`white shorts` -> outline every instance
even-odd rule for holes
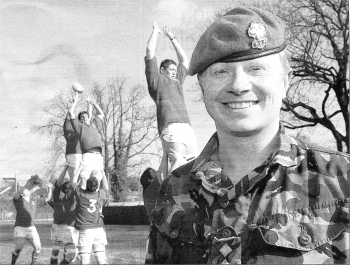
[[[16,226],[14,229],[14,237],[19,237],[30,238],[34,240],[39,240],[40,242],[40,238],[39,235],[35,226],[26,227]]]
[[[79,232],[78,248],[84,248],[84,250],[92,251],[91,250],[92,246],[95,245],[107,245],[107,239],[106,235],[105,230],[102,226],[98,228],[84,229],[79,231]]]
[[[81,164],[82,160],[82,154],[70,154],[66,155],[66,165],[70,167],[78,169]]]
[[[51,240],[53,241],[57,241],[65,243],[69,243],[73,242],[76,246],[78,244],[79,232],[80,231],[71,226],[67,226],[66,224],[53,224],[51,230]]]
[[[104,169],[103,156],[99,153],[84,153],[82,157],[82,164],[83,168],[88,168],[91,170],[102,170]]]
[[[198,144],[196,136],[194,131],[192,127],[187,123],[171,123],[165,128],[163,130],[161,134],[162,139],[163,139],[167,142],[172,142],[181,143],[185,145],[186,145],[187,149],[191,149],[194,151],[190,152],[196,154],[198,153]]]

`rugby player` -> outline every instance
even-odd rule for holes
[[[41,243],[39,235],[35,226],[35,216],[37,207],[40,206],[45,205],[47,201],[49,201],[52,195],[52,184],[50,183],[47,184],[48,190],[47,196],[45,198],[35,194],[35,190],[36,191],[42,187],[42,181],[38,175],[33,175],[27,182],[23,189],[22,189],[15,194],[13,198],[13,201],[17,212],[14,230],[14,235],[15,247],[12,256],[11,264],[15,264],[18,257],[20,253],[23,248],[25,240],[28,240],[33,247],[32,258],[31,264],[35,264],[41,250]]]
[[[77,251],[76,246],[78,242],[78,231],[74,229],[75,213],[75,209],[76,205],[74,197],[74,194],[67,194],[67,186],[70,182],[64,182],[64,178],[69,167],[65,165],[64,169],[55,184],[52,194],[52,199],[48,203],[54,210],[53,218],[54,218],[52,227],[51,231],[52,249],[50,264],[58,264],[58,256],[61,248],[63,247],[64,253],[64,257],[60,264],[69,264],[74,261],[77,255]]]
[[[78,248],[81,264],[90,264],[90,255],[92,249],[99,265],[100,264],[106,264],[105,246],[107,243],[107,239],[104,227],[102,212],[102,207],[106,204],[108,195],[107,194],[109,189],[107,180],[105,175],[103,173],[100,189],[99,186],[99,182],[95,175],[100,175],[100,170],[93,170],[86,183],[86,188],[85,190],[76,183],[78,177],[76,174],[73,179],[73,183],[67,185],[68,193],[71,192],[75,195],[77,205],[76,208],[76,218],[74,227],[79,231]]]

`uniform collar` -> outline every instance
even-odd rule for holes
[[[228,200],[245,193],[250,190],[268,174],[270,175],[274,172],[276,172],[279,166],[288,167],[292,167],[297,165],[297,161],[296,161],[292,151],[292,143],[295,142],[286,132],[282,124],[280,122],[279,135],[279,145],[261,165],[245,176],[238,182],[234,184],[227,176],[221,174],[222,166],[220,163],[218,156],[219,145],[219,141],[217,133],[214,133],[201,153],[193,164],[191,171],[193,178],[202,180],[202,184],[203,190],[210,194],[218,194],[221,200]]]

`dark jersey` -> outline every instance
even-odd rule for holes
[[[78,117],[74,118],[76,119],[71,119],[71,124],[79,139],[81,149],[83,154],[88,152],[91,149],[96,148],[101,150],[102,152],[102,148],[103,144],[99,134],[98,129],[93,126],[93,124],[87,125],[79,122]]]
[[[56,184],[55,185],[53,191],[52,197],[52,201],[47,202],[54,210],[53,219],[54,217],[53,223],[56,224],[66,224],[70,226],[74,226],[75,216],[75,209],[76,205],[74,197],[74,193],[70,192],[66,195],[61,191],[61,187]]]
[[[14,198],[13,201],[17,212],[16,217],[15,226],[27,227],[34,226],[34,223],[36,211],[37,206],[40,206],[45,204],[45,198],[41,198],[35,194],[31,194],[29,202],[26,201],[22,196],[22,195],[17,198]]]
[[[66,119],[63,126],[64,136],[66,140],[66,155],[71,154],[80,154],[82,153],[78,136],[74,130],[71,123],[69,119]]]
[[[103,227],[104,223],[101,217],[103,205],[106,203],[107,198],[107,194],[105,190],[101,190],[94,192],[90,192],[82,189],[76,185],[72,186],[76,199],[77,205],[75,225],[75,228],[79,230],[92,228]]]
[[[171,79],[165,75],[160,73],[157,64],[157,58],[155,57],[150,60],[145,59],[146,68],[145,72],[148,85],[149,92],[157,107],[157,122],[159,135],[170,123],[186,123],[190,124],[190,120],[186,106],[182,86],[188,73],[185,67],[181,64],[178,65],[176,76],[176,80]]]

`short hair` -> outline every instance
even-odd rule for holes
[[[98,181],[96,177],[92,176],[90,176],[90,177],[87,181],[86,186],[86,190],[90,192],[95,192],[97,190],[98,186]]]
[[[156,177],[156,172],[153,168],[149,167],[143,173],[140,178],[140,182],[143,188],[143,191],[145,191],[151,183],[157,176]]]
[[[160,65],[160,69],[162,68],[167,69],[170,65],[174,64],[173,65],[177,66],[177,63],[174,61],[170,59],[166,59],[162,61]]]
[[[285,74],[290,74],[288,73],[292,71],[287,53],[286,53],[284,49],[283,51],[280,52],[279,55],[283,68],[285,72]]]
[[[27,181],[32,181],[30,182],[34,185],[37,185],[41,187],[42,186],[42,182],[43,182],[38,175],[32,175],[30,179]]]
[[[78,120],[82,120],[81,119],[84,114],[88,114],[87,111],[81,111],[78,115]]]

